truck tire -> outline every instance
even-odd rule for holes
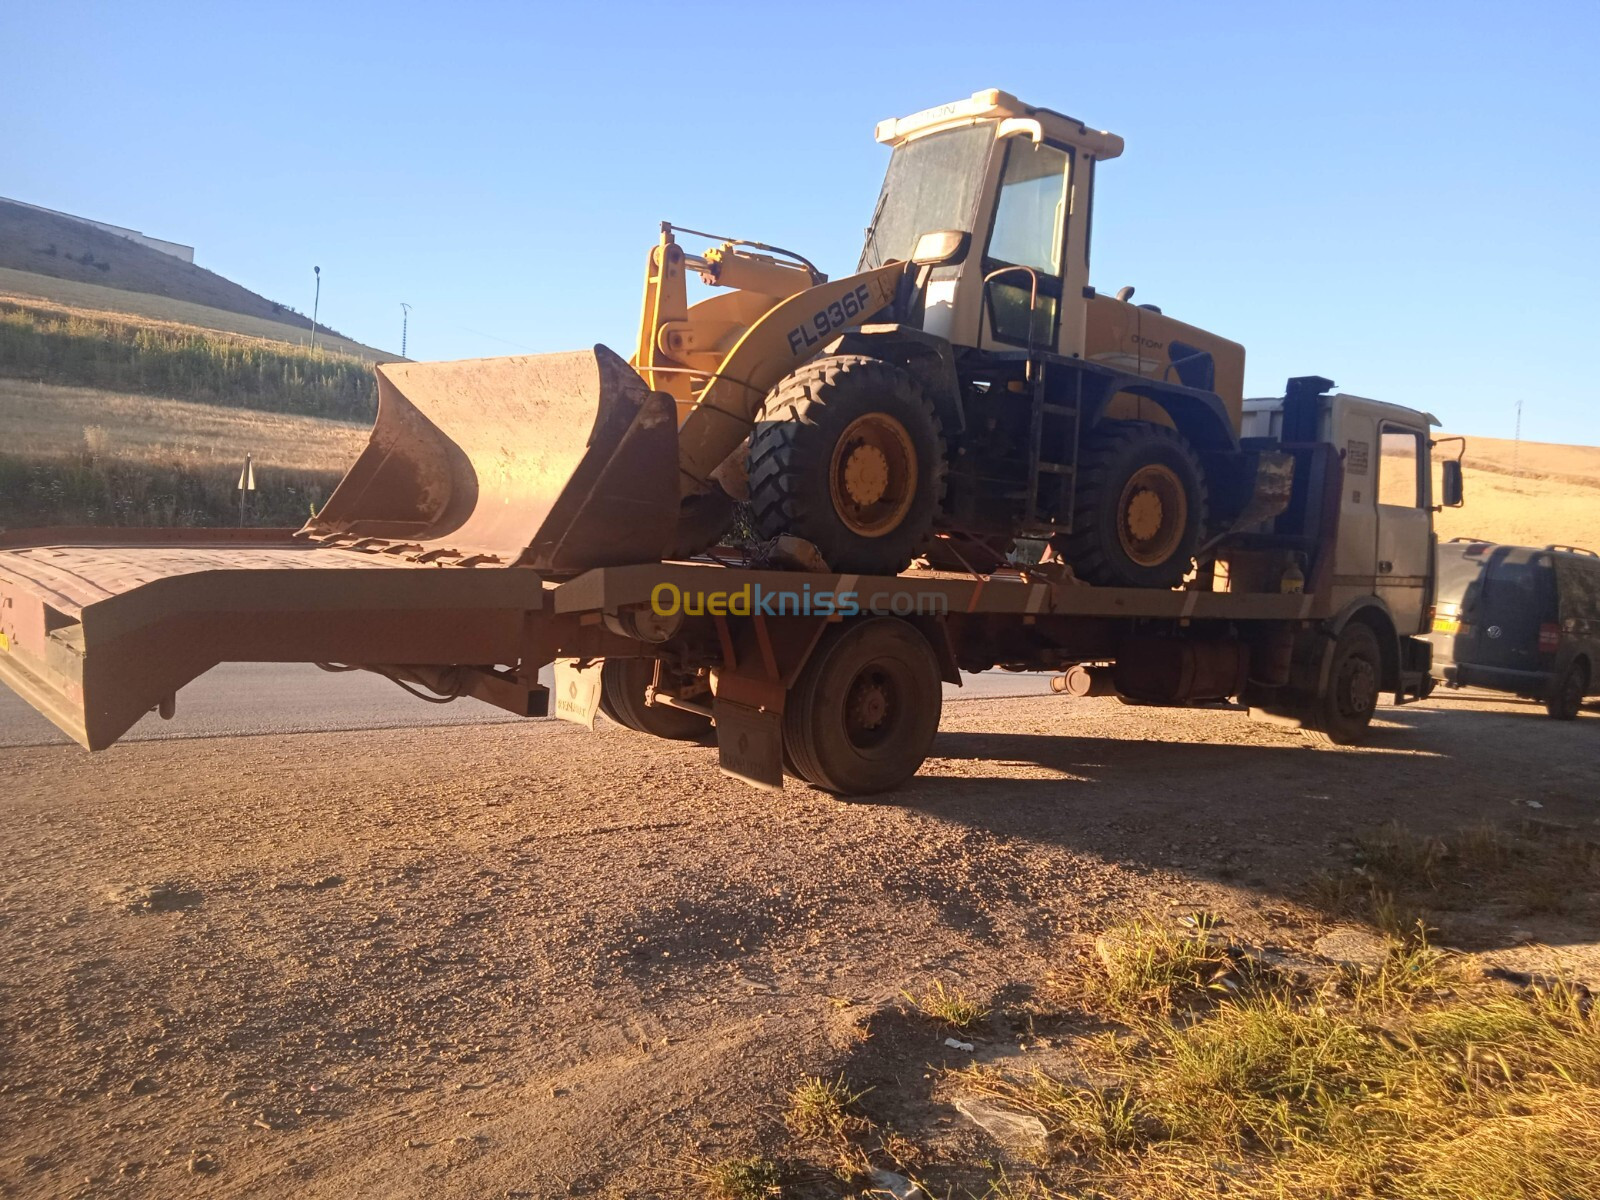
[[[1206,519],[1207,493],[1200,463],[1185,438],[1174,429],[1145,422],[1103,422],[1086,436],[1079,459],[1072,533],[1051,542],[1079,579],[1102,586],[1170,588],[1180,583],[1191,567]]]
[[[646,702],[646,691],[654,680],[654,660],[642,658],[606,659],[603,664],[600,709],[607,716],[629,729],[669,740],[700,740],[709,736],[712,726],[710,719],[700,714],[664,705],[651,705]]]
[[[1312,740],[1323,744],[1348,745],[1363,741],[1377,707],[1382,678],[1382,655],[1377,636],[1367,624],[1352,620],[1340,632],[1333,647],[1326,690],[1310,700],[1303,727]]]
[[[930,644],[915,628],[896,618],[878,617],[833,627],[813,652],[784,703],[783,732],[786,754],[796,774],[812,785],[843,796],[867,795],[896,788],[914,775],[924,761],[937,731],[942,703],[940,668]]]
[[[812,542],[832,571],[892,575],[904,570],[927,539],[944,495],[945,446],[938,418],[914,377],[891,363],[862,355],[835,355],[806,364],[787,376],[770,392],[751,438],[749,466],[751,504],[756,534],[765,539],[788,533]]]
[[[1545,702],[1545,708],[1548,715],[1554,719],[1568,721],[1576,719],[1580,712],[1589,684],[1589,671],[1586,663],[1581,658],[1572,662],[1560,679],[1553,686]]]

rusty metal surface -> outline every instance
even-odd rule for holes
[[[217,571],[257,571],[426,569],[423,565],[303,544],[295,546],[147,545],[127,544],[38,546],[0,550],[0,587],[30,593],[65,615],[76,618],[87,607],[159,580]]]
[[[221,661],[339,662],[363,665],[510,665],[526,656],[532,619],[546,607],[547,584],[531,569],[445,567],[301,542],[285,546],[191,534],[192,541],[140,546],[110,537],[102,544],[52,545],[0,549],[0,680],[90,750],[109,746],[148,711]]]
[[[422,560],[449,560],[570,570],[659,559],[670,546],[679,510],[676,408],[670,396],[652,391],[624,360],[600,345],[590,351],[427,364],[384,364],[377,367],[379,407],[370,442],[320,513],[302,531],[309,537]]]

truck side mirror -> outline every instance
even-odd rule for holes
[[[1461,507],[1464,503],[1464,482],[1462,465],[1459,460],[1449,459],[1442,462],[1441,487],[1443,507]]]
[[[927,267],[958,264],[965,258],[971,243],[971,233],[959,230],[946,230],[921,234],[913,250],[912,261],[916,266]]]

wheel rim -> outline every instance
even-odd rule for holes
[[[865,537],[880,537],[896,529],[910,510],[917,488],[918,470],[915,448],[903,423],[885,413],[867,413],[850,423],[837,441],[830,466],[830,495],[835,512],[850,531]]]
[[[1341,717],[1359,720],[1377,709],[1378,675],[1375,664],[1361,655],[1350,655],[1341,666],[1335,692],[1335,701]]]
[[[847,692],[844,708],[845,731],[852,745],[859,750],[870,750],[882,745],[892,736],[901,711],[898,700],[896,675],[881,664],[869,664],[857,673]]]
[[[1170,468],[1161,464],[1149,464],[1134,472],[1123,488],[1118,505],[1118,531],[1121,548],[1132,561],[1141,566],[1158,566],[1168,561],[1181,544],[1188,522],[1188,497],[1180,477]]]

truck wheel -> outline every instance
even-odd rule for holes
[[[1116,421],[1100,424],[1085,439],[1079,459],[1073,532],[1052,542],[1080,579],[1097,585],[1170,588],[1180,583],[1191,566],[1206,518],[1207,495],[1200,464],[1188,442],[1174,429],[1149,423]]]
[[[940,670],[932,648],[917,630],[897,618],[881,617],[834,627],[819,644],[787,697],[782,726],[786,752],[797,775],[813,785],[847,797],[891,790],[912,777],[924,762],[938,727],[942,702]]]
[[[646,704],[646,691],[654,680],[655,661],[642,658],[606,659],[602,667],[601,711],[626,728],[669,740],[696,740],[704,738],[711,732],[711,720],[699,714],[667,706]]]
[[[1545,702],[1546,711],[1550,717],[1559,720],[1575,720],[1579,714],[1589,685],[1588,666],[1581,660],[1575,660],[1551,691]]]
[[[886,361],[858,355],[836,355],[805,364],[784,379],[770,392],[751,438],[749,462],[750,494],[756,532],[764,539],[788,533],[811,541],[834,572],[895,574],[906,568],[927,538],[944,493],[945,447],[938,419],[913,377]]]
[[[1377,707],[1382,678],[1382,657],[1377,637],[1369,626],[1359,621],[1350,621],[1340,633],[1333,648],[1326,691],[1311,701],[1303,727],[1313,740],[1327,744],[1344,745],[1357,743],[1363,739]]]

